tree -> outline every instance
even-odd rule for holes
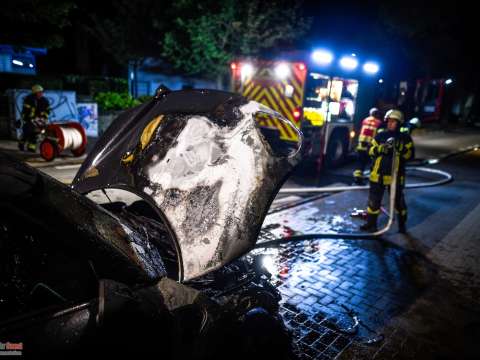
[[[104,10],[92,9],[87,9],[85,12],[86,19],[84,25],[90,34],[94,36],[99,43],[106,52],[112,55],[114,60],[120,65],[125,66],[132,62],[139,64],[147,57],[161,55],[161,45],[158,41],[162,36],[166,22],[164,21],[166,5],[162,1],[154,0],[119,0],[115,1],[109,1],[107,5],[103,4]]]
[[[254,56],[259,54],[264,50],[291,43],[305,33],[311,23],[310,19],[302,17],[300,13],[300,7],[289,1],[263,2],[259,0],[243,1],[226,0],[216,6],[208,3],[197,5],[197,11],[186,11],[181,14],[195,14],[190,17],[176,17],[174,21],[175,28],[165,34],[163,41],[163,54],[174,67],[192,75],[200,74],[211,77],[216,77],[218,83],[228,70],[228,63],[237,56]],[[190,4],[185,0],[181,6],[188,9]]]
[[[62,30],[70,25],[69,15],[75,7],[74,1],[62,0],[53,2],[46,0],[8,0],[2,2],[0,14],[0,43],[12,44],[22,46],[34,46],[50,48],[61,47],[64,42],[64,38],[62,34]]]

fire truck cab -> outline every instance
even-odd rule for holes
[[[232,90],[241,94],[249,99],[257,101],[278,112],[293,122],[304,133],[303,156],[303,164],[308,169],[318,171],[324,166],[332,167],[342,163],[353,146],[355,138],[355,122],[359,123],[373,103],[363,99],[364,108],[362,112],[358,112],[359,95],[371,96],[372,92],[368,90],[359,92],[360,82],[354,71],[335,71],[336,67],[329,68],[318,66],[311,60],[307,61],[305,55],[299,59],[279,59],[271,60],[249,59],[240,59],[231,63],[232,83]],[[295,134],[282,126],[273,119],[266,119],[259,125],[279,130],[281,139],[295,141]]]

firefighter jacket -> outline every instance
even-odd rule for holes
[[[372,142],[371,146],[369,150],[369,154],[373,159],[373,163],[370,176],[370,182],[379,183],[385,185],[390,185],[392,181],[393,148],[389,149],[385,146],[388,139],[393,138],[395,139],[394,144],[396,150],[398,183],[401,185],[405,184],[405,162],[414,158],[414,144],[408,132],[394,131],[384,130],[376,135]]]
[[[362,121],[362,124],[358,139],[357,151],[367,151],[369,148],[372,141],[376,134],[378,129],[382,123],[382,121],[372,116],[369,116]]]
[[[22,118],[24,122],[30,122],[34,119],[38,117],[39,118],[43,118],[48,119],[51,110],[50,108],[49,101],[44,97],[38,98],[33,94],[29,94],[24,100],[22,111]]]

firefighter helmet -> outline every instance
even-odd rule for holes
[[[32,86],[32,93],[34,93],[34,94],[39,92],[43,92],[44,90],[42,86],[38,84],[36,84]]]
[[[380,112],[378,108],[374,107],[369,110],[369,115],[377,118],[380,117]]]
[[[404,120],[404,117],[402,111],[392,109],[388,111],[387,112],[385,115],[385,121],[390,118],[393,119],[397,120],[400,124],[402,124]]]

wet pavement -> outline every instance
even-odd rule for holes
[[[377,241],[363,240],[352,242],[344,240],[321,239],[291,244],[285,244],[275,249],[263,250],[265,266],[275,274],[274,281],[282,295],[281,315],[292,332],[301,358],[334,358],[353,347],[373,352],[382,346],[384,336],[381,329],[388,320],[406,310],[422,292],[434,275],[434,270],[425,260],[416,255]],[[354,323],[354,315],[358,315],[360,322],[356,332],[352,327]]]
[[[477,152],[464,155],[439,165],[455,174],[457,181],[445,186],[407,191],[407,201],[410,206],[410,233],[406,235],[397,234],[395,226],[380,239],[345,240],[325,237],[308,241],[285,243],[277,247],[259,249],[254,252],[264,255],[264,264],[273,275],[273,280],[282,295],[281,313],[293,336],[300,358],[331,359],[453,359],[480,358],[478,343],[480,339],[480,265],[477,260],[480,255],[480,188],[478,168],[480,156]],[[259,242],[296,235],[319,233],[356,232],[361,221],[348,215],[353,209],[364,207],[367,195],[364,191],[325,195],[307,202],[298,197],[291,197],[292,206],[288,207],[288,201],[274,203],[270,215],[266,218]],[[353,331],[354,315],[358,315],[360,322],[357,331]],[[411,175],[410,181],[425,180]]]

